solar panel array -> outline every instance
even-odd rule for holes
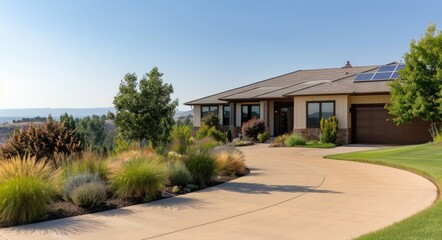
[[[353,81],[355,82],[360,81],[374,81],[391,80],[399,78],[399,76],[398,71],[406,66],[403,64],[389,64],[391,65],[386,65],[379,67],[379,68],[376,72],[372,73],[360,73],[356,75]]]

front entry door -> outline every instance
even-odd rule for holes
[[[274,135],[277,136],[287,133],[290,133],[293,129],[293,103],[289,102],[290,103],[283,102],[285,103],[276,103],[275,106],[275,111],[274,118],[275,122],[274,127]]]

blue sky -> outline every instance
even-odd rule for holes
[[[442,1],[269,1],[226,0],[222,1],[167,1],[107,1],[89,0],[63,1],[59,0],[41,1],[0,0],[0,109],[15,108],[66,107],[110,107],[121,80],[127,72],[135,72],[140,77],[155,66],[164,74],[163,79],[174,86],[174,98],[179,98],[181,111],[191,108],[181,105],[187,101],[296,70],[301,69],[340,67],[349,59],[353,65],[375,65],[401,60],[403,55],[408,49],[411,39],[419,39],[429,23],[436,23],[441,30],[442,16]]]

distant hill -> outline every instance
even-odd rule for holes
[[[181,111],[177,110],[174,117],[174,120],[183,119],[184,119],[189,115],[191,115],[191,119],[193,119],[194,115],[193,117],[193,110],[183,111]]]

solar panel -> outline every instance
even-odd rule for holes
[[[398,64],[396,70],[394,71],[399,71],[399,70],[404,68],[406,66],[403,64]]]
[[[366,81],[371,80],[372,76],[373,78],[374,73],[359,73],[354,79],[354,81]]]
[[[386,80],[391,79],[391,76],[393,72],[378,72],[373,76],[372,80]]]
[[[403,64],[388,64],[390,65],[386,65],[379,67],[379,69],[374,73],[360,73],[356,75],[353,81],[378,81],[391,80],[396,79],[400,77],[398,73],[399,70],[404,68],[406,66]]]
[[[378,72],[390,72],[394,71],[397,66],[396,64],[394,65],[389,65],[381,66],[378,70]]]
[[[400,77],[398,72],[393,72],[392,77],[391,75],[390,79],[396,79]]]

